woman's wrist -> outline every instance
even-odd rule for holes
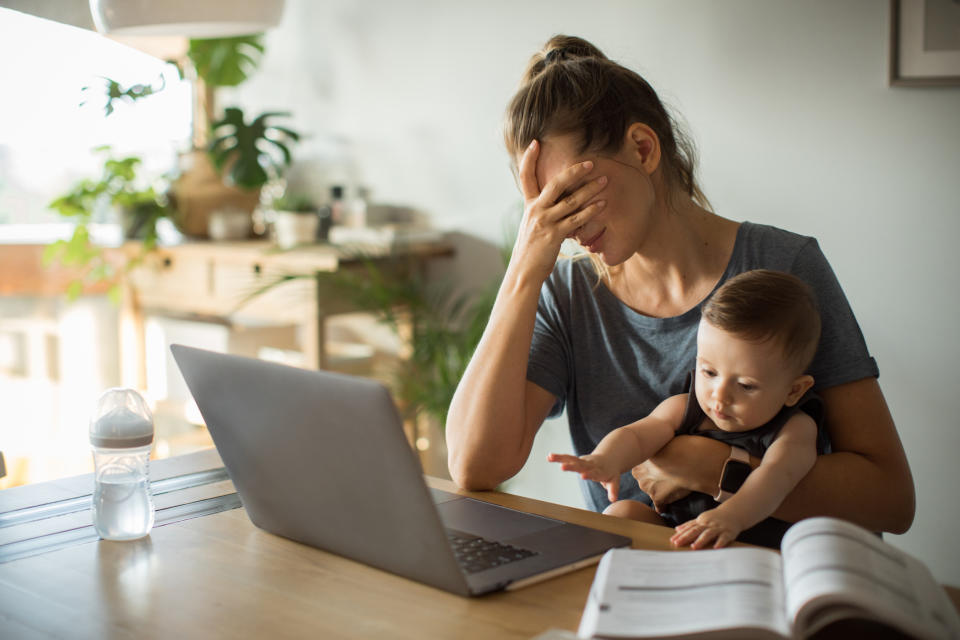
[[[729,454],[730,446],[714,439],[693,435],[675,437],[655,457],[659,466],[679,480],[681,484],[690,490],[711,495],[716,495],[723,465]]]
[[[508,266],[501,284],[501,292],[511,296],[519,296],[524,297],[533,296],[539,299],[540,291],[547,276],[540,277],[539,274],[533,273],[523,265],[517,262],[511,262]]]

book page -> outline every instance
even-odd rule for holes
[[[720,629],[766,629],[785,638],[790,636],[783,604],[783,588],[779,554],[765,549],[734,548],[711,551],[682,552],[617,549],[606,552],[598,568],[579,630],[580,637],[598,636],[616,638],[648,638],[695,633]]]
[[[784,578],[788,616],[793,619],[798,635],[808,634],[837,619],[839,612],[884,622],[920,638],[952,638],[960,640],[960,620],[949,598],[922,563],[858,526],[834,518],[811,518],[794,525],[784,537],[782,545]]]

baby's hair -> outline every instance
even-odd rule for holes
[[[514,158],[533,141],[550,134],[576,134],[580,136],[580,154],[590,151],[612,155],[621,149],[628,126],[637,122],[645,124],[655,132],[660,142],[663,173],[669,196],[679,189],[709,209],[709,204],[697,184],[694,175],[696,161],[695,148],[665,108],[654,89],[638,74],[609,59],[590,42],[575,36],[555,35],[530,60],[519,89],[508,106],[504,126],[504,140],[508,151]]]
[[[753,342],[765,342],[772,339],[779,343],[787,360],[796,366],[797,372],[804,372],[813,360],[820,338],[821,322],[814,294],[808,285],[792,274],[763,269],[744,272],[728,280],[713,294],[703,308],[702,317],[714,327]]]

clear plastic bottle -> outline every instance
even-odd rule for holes
[[[132,540],[146,536],[154,525],[155,513],[149,485],[149,456],[154,434],[152,415],[146,403],[137,391],[125,388],[115,388],[106,390],[99,398],[90,422],[89,433],[96,470],[92,509],[93,524],[98,534],[106,540]]]

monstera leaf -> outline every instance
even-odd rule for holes
[[[265,112],[249,123],[245,121],[243,111],[235,106],[226,109],[223,118],[213,123],[212,128],[214,139],[210,144],[209,149],[214,165],[222,174],[225,170],[229,182],[244,189],[255,189],[260,187],[272,177],[271,173],[279,174],[291,162],[290,143],[299,141],[299,134],[288,128],[272,124],[270,120],[290,115],[285,112]]]
[[[194,66],[198,75],[209,86],[238,86],[258,67],[264,52],[261,33],[252,35],[213,39],[191,39],[187,54]]]

